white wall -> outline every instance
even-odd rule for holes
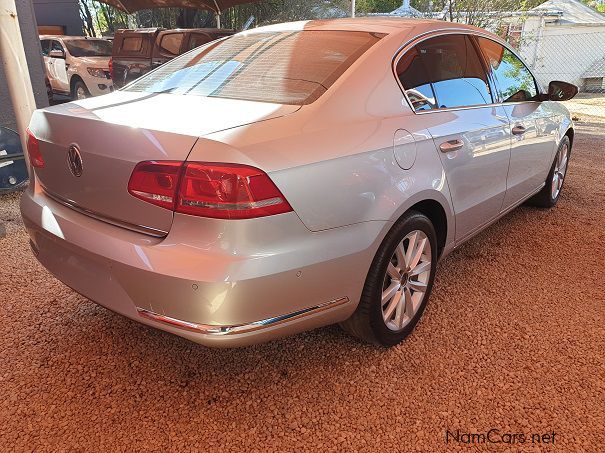
[[[524,30],[524,37],[521,53],[528,63],[541,83],[546,84],[552,80],[561,80],[576,84],[582,88],[583,83],[582,74],[594,63],[605,58],[605,25],[597,26],[570,24],[560,24],[546,23],[543,27]]]
[[[39,108],[44,107],[48,105],[48,100],[46,92],[44,70],[41,53],[40,43],[37,32],[33,8],[30,0],[16,0],[16,4],[20,27],[33,89],[36,103]],[[3,68],[0,65],[0,126],[16,129],[16,124],[13,108],[7,87]]]

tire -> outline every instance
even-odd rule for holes
[[[544,208],[550,208],[556,205],[560,197],[567,172],[571,148],[570,139],[565,135],[560,143],[549,173],[545,181],[545,185],[541,191],[528,200],[528,204],[534,206]],[[557,185],[557,189],[555,191],[555,185]]]
[[[73,100],[84,99],[90,97],[90,93],[85,84],[82,80],[76,80],[73,85],[72,90],[72,98]]]
[[[386,347],[390,347],[399,343],[410,334],[421,317],[429,299],[435,275],[438,255],[435,229],[430,220],[424,215],[415,211],[408,211],[391,229],[380,246],[373,260],[367,276],[358,307],[351,317],[340,324],[345,331],[367,342]],[[416,267],[409,268],[409,263],[414,264],[414,254],[424,245]],[[400,276],[399,289],[383,303],[383,295],[391,294],[397,287],[397,280]],[[400,245],[402,253],[398,254],[396,250]],[[410,259],[398,257],[409,254]],[[394,315],[389,314],[395,304]],[[424,286],[424,291],[413,289]],[[417,275],[412,275],[419,270],[423,271]],[[401,299],[395,299],[400,293]],[[412,252],[408,251],[412,244]],[[406,264],[401,267],[400,262]]]

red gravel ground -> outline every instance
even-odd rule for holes
[[[428,451],[468,449],[464,433],[485,433],[492,429],[491,440],[515,440],[515,444],[475,444],[475,449],[535,451],[554,448],[552,444],[532,442],[531,434],[550,434],[556,450],[605,452],[605,125],[580,123],[568,177],[559,205],[552,211],[523,207],[510,214],[442,262],[428,309],[414,334],[400,346],[387,350],[360,344],[334,326],[263,345],[237,350],[211,350],[133,322],[92,304],[51,277],[30,255],[15,196],[0,197],[0,221],[6,223],[7,237],[0,240],[0,451],[105,451],[166,450],[233,451],[307,450]],[[459,435],[460,443],[451,436],[446,444],[446,432]]]

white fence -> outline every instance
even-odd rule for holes
[[[534,34],[521,35],[515,44],[541,84],[547,86],[550,80],[560,80],[569,82],[579,86],[580,94],[567,104],[573,114],[605,117],[605,29],[600,26],[598,31],[590,31],[590,27],[583,27],[584,32],[578,33],[577,29],[561,30],[551,30],[547,27]]]

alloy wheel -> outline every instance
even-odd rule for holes
[[[85,99],[87,98],[87,94],[85,89],[81,86],[78,86],[76,89],[76,99],[81,100],[81,99]]]
[[[414,317],[421,305],[426,293],[431,274],[432,264],[431,266],[432,255],[431,244],[426,234],[420,230],[415,230],[407,234],[397,246],[388,266],[383,285],[382,298],[382,314],[385,324],[390,330],[399,331],[406,327]]]
[[[555,166],[554,168],[551,186],[551,196],[553,200],[556,200],[561,190],[567,169],[569,153],[569,148],[566,143],[559,151],[555,161]]]

